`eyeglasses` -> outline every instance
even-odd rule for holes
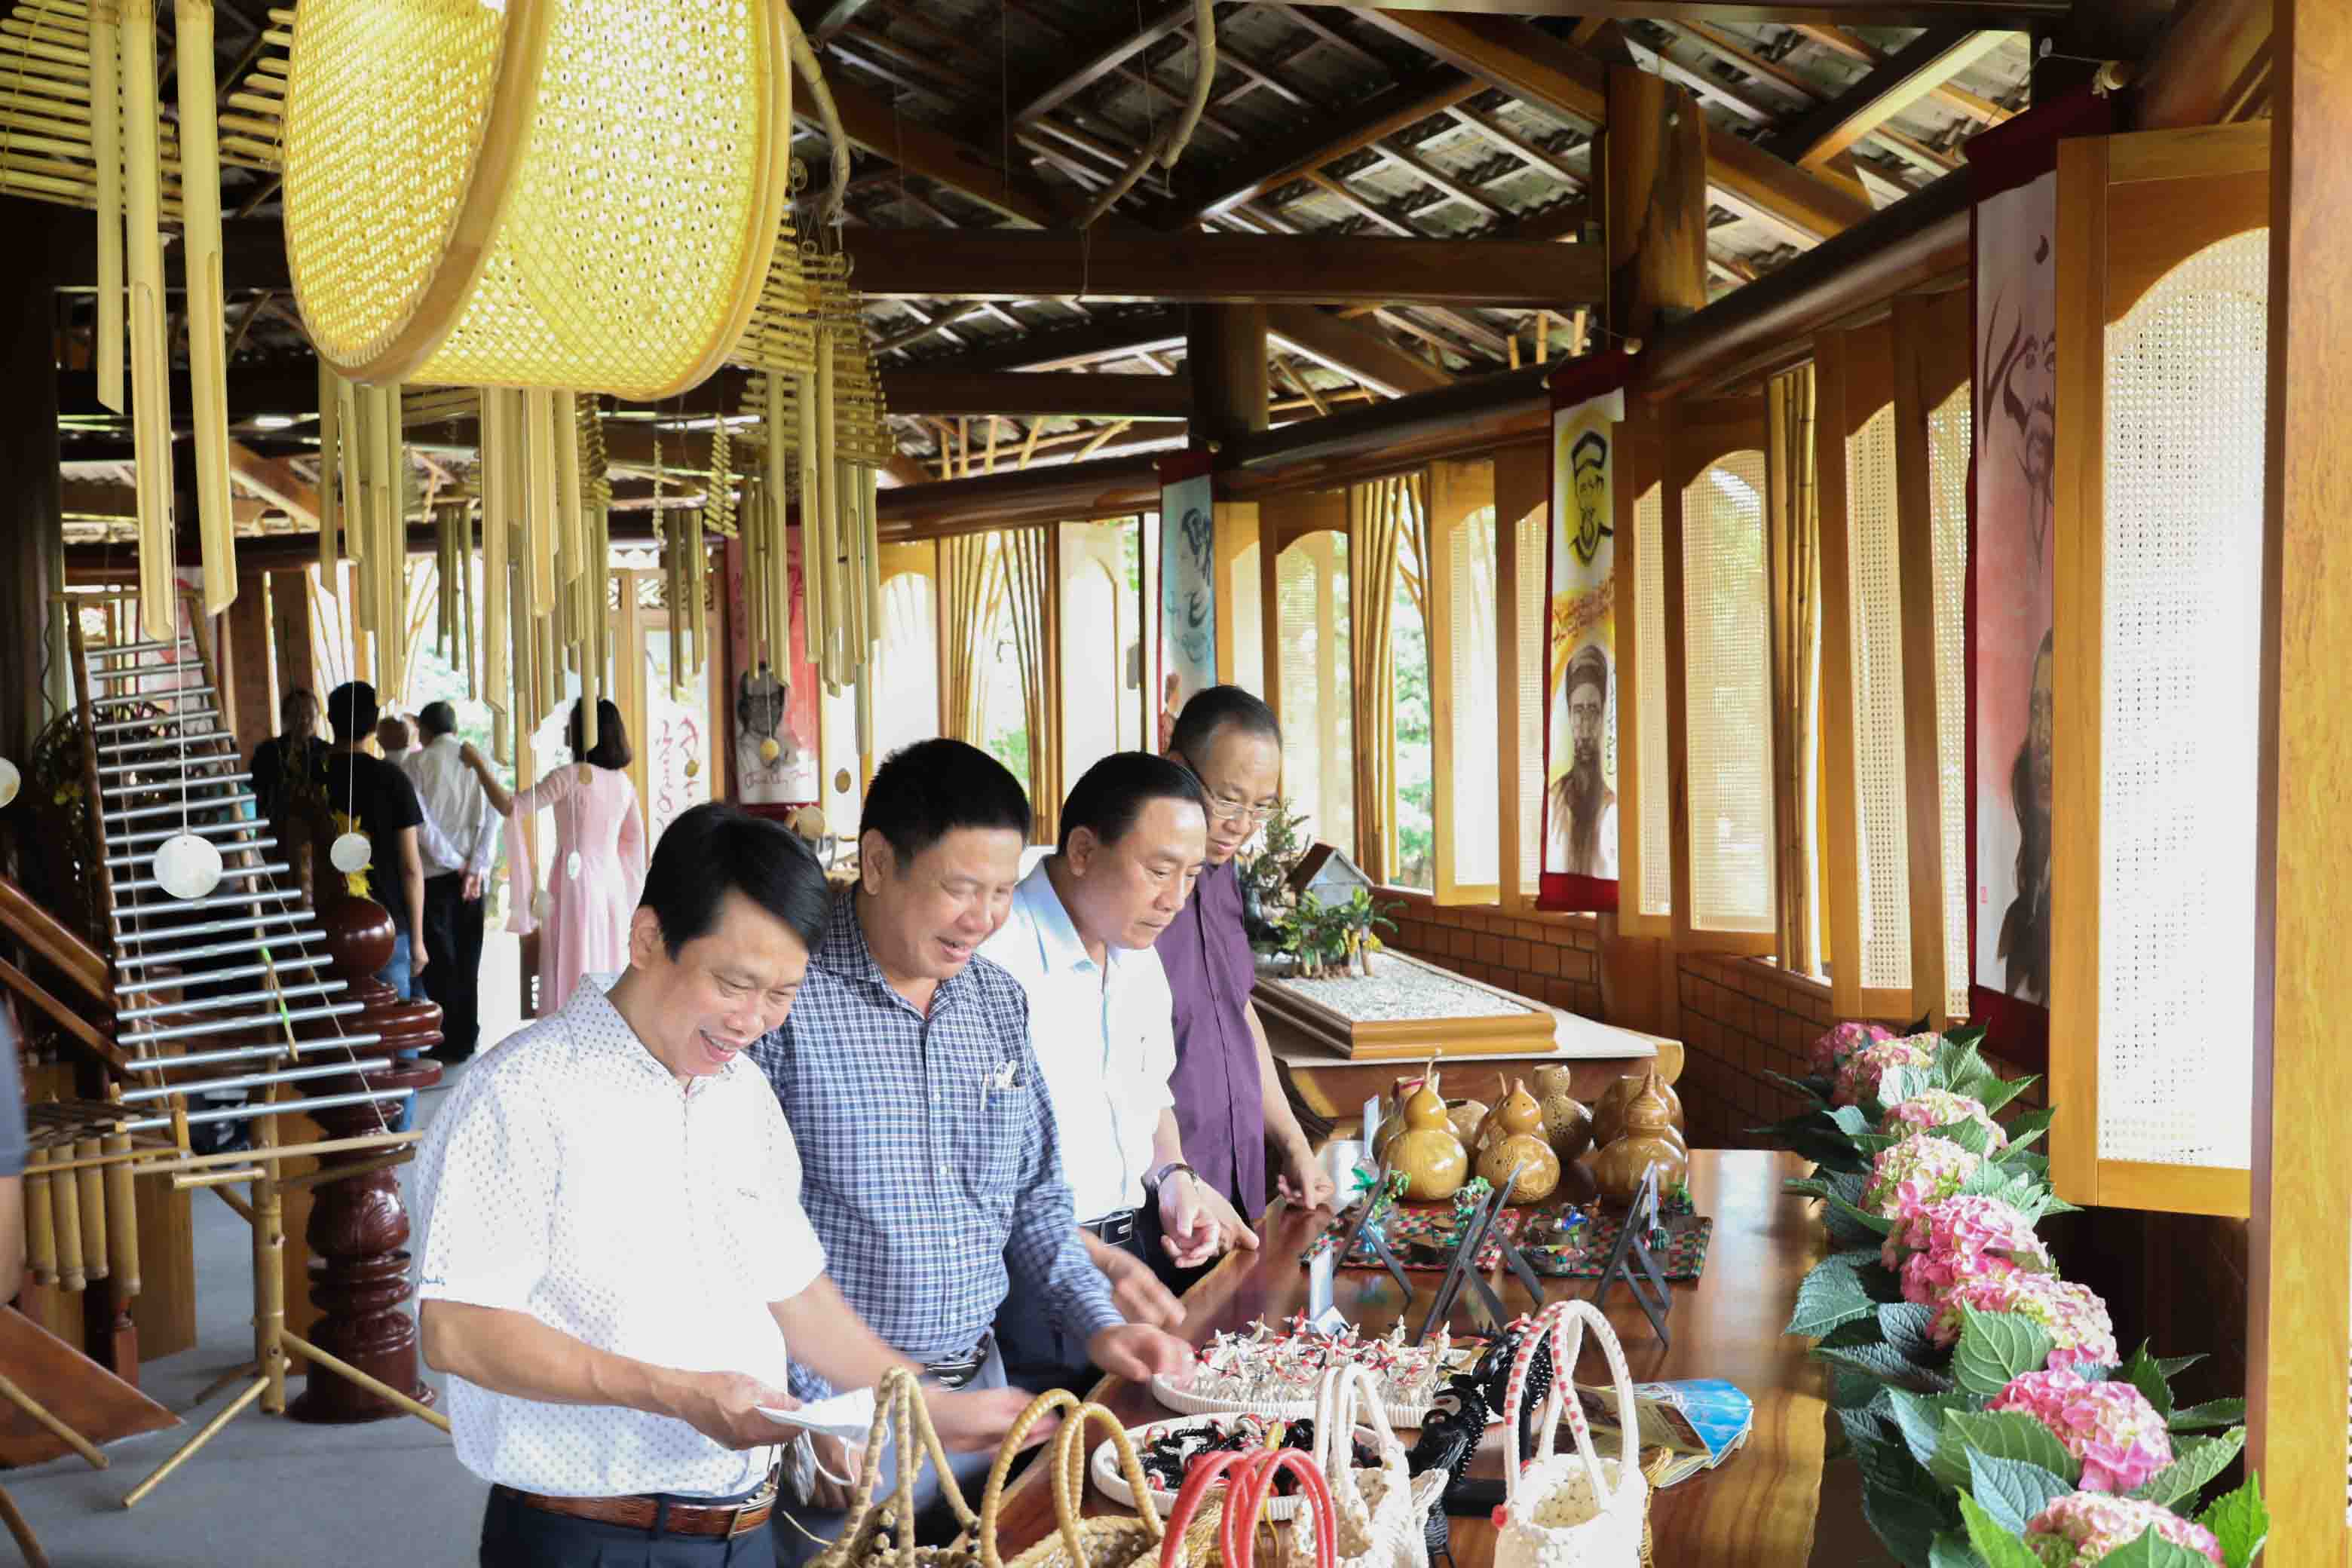
[[[1227,823],[1246,822],[1253,827],[1264,826],[1275,814],[1277,807],[1272,805],[1254,807],[1213,795],[1209,799],[1210,815],[1217,820]]]

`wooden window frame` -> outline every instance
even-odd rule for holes
[[[1615,918],[1619,935],[1667,938],[1675,934],[1675,911],[1683,907],[1679,890],[1670,891],[1668,910],[1659,914],[1642,910],[1639,893],[1644,869],[1643,841],[1643,806],[1640,743],[1645,721],[1640,700],[1642,605],[1639,588],[1646,574],[1666,571],[1665,563],[1643,558],[1635,513],[1640,499],[1653,485],[1659,488],[1662,521],[1664,505],[1664,439],[1659,417],[1649,405],[1632,400],[1617,430],[1612,489],[1619,832],[1619,905]],[[1671,826],[1675,814],[1670,762],[1668,798],[1670,863],[1679,855]],[[1670,610],[1664,617],[1665,639],[1671,647],[1681,636],[1677,616]],[[1679,566],[1666,575],[1666,594],[1678,605]],[[1671,652],[1667,663],[1670,707],[1676,660]],[[1667,552],[1662,521],[1661,551],[1678,557],[1678,547]],[[1668,723],[1669,756],[1673,755],[1673,725]],[[1679,889],[1670,874],[1670,889]]]
[[[1674,871],[1674,939],[1680,951],[1770,956],[1778,943],[1773,931],[1723,931],[1692,926],[1689,773],[1687,723],[1687,662],[1685,640],[1683,493],[1707,468],[1734,452],[1754,449],[1772,461],[1763,398],[1758,396],[1686,402],[1664,414],[1661,499],[1666,628],[1668,749]],[[1769,647],[1759,647],[1757,657],[1769,658]]]
[[[1815,468],[1819,509],[1822,586],[1821,730],[1826,763],[1820,782],[1827,829],[1823,844],[1822,895],[1827,905],[1829,948],[1843,960],[1829,966],[1833,1012],[1843,1017],[1911,1018],[1916,973],[1901,986],[1867,986],[1860,974],[1864,940],[1860,892],[1864,826],[1856,775],[1859,760],[1857,650],[1853,637],[1854,543],[1848,468],[1853,443],[1871,419],[1894,402],[1895,351],[1891,329],[1883,321],[1861,328],[1820,333],[1815,340]],[[1916,721],[1906,704],[1905,732],[1907,738]],[[1902,649],[1906,682],[1911,662],[1906,646]],[[1907,805],[1904,853],[1909,861]]]
[[[1928,420],[1951,395],[1969,387],[1972,379],[1973,304],[1969,289],[1961,288],[1937,294],[1899,296],[1892,302],[1898,520],[1905,685],[1906,783],[1911,902],[1912,999],[1906,1016],[1926,1016],[1937,1025],[1966,1020],[1947,1009],[1951,979],[1947,967],[1946,879],[1956,874],[1962,879],[1964,910],[1969,868],[1945,866],[1939,743],[1934,577],[1935,530]]]
[[[1518,522],[1531,512],[1541,511],[1548,534],[1551,455],[1548,438],[1498,448],[1494,454],[1494,489],[1496,522],[1497,754],[1507,764],[1498,771],[1498,909],[1516,913],[1534,913],[1538,887],[1521,885],[1520,864],[1524,836],[1541,834],[1540,787],[1535,820],[1528,821],[1521,808],[1517,764],[1520,744],[1517,693],[1522,680],[1518,599],[1524,572],[1544,577],[1549,567],[1540,552],[1532,561],[1523,559],[1518,547]]]
[[[2051,1174],[2058,1194],[2074,1204],[2244,1218],[2251,1213],[2252,1171],[2103,1159],[2099,1152],[2099,888],[2106,329],[2177,265],[2211,244],[2271,222],[2269,125],[2261,123],[2069,140],[2059,142],[2056,264],[2057,408],[2054,478],[2053,718],[2058,740],[2053,777],[2050,1087],[2053,1102],[2065,1109],[2051,1131]]]
[[[1261,635],[1265,652],[1267,690],[1262,694],[1287,734],[1296,716],[1283,712],[1279,563],[1282,552],[1318,532],[1332,532],[1345,544],[1349,535],[1347,490],[1309,489],[1266,496],[1258,503],[1259,566],[1262,600]],[[1299,808],[1292,780],[1285,779],[1281,793],[1295,811]],[[1319,833],[1328,828],[1318,802],[1308,815]],[[1355,790],[1353,754],[1348,760],[1348,792]],[[1360,847],[1354,842],[1333,846],[1355,857]],[[1349,716],[1351,747],[1354,742],[1352,711]],[[1326,640],[1318,637],[1318,651]]]
[[[1497,876],[1491,881],[1466,884],[1456,880],[1454,675],[1457,659],[1481,660],[1494,657],[1493,647],[1457,647],[1453,615],[1453,538],[1482,507],[1493,514],[1496,537],[1496,588],[1501,589],[1499,537],[1504,528],[1497,507],[1495,466],[1487,458],[1433,461],[1428,471],[1428,559],[1423,563],[1430,668],[1433,784],[1433,902],[1443,907],[1495,906],[1500,901],[1502,842],[1499,814],[1496,818]],[[1498,777],[1512,753],[1508,749],[1497,753]],[[1496,708],[1505,708],[1496,663]]]
[[[1235,626],[1231,605],[1223,598],[1227,588],[1238,586],[1234,569],[1244,550],[1260,540],[1263,528],[1260,503],[1253,501],[1217,501],[1213,503],[1213,547],[1214,564],[1214,588],[1220,599],[1214,631],[1218,681],[1238,684],[1239,665]],[[1261,596],[1260,610],[1262,623],[1265,605]],[[1260,586],[1265,577],[1261,567]]]

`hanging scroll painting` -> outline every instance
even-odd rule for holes
[[[2051,913],[2055,453],[2056,148],[2059,138],[2105,132],[2113,119],[2109,101],[2085,93],[2059,100],[1970,140],[1967,153],[1974,192],[1975,400],[1968,622],[1970,1012],[2013,1051],[2046,1041],[2051,943]]]
[[[1612,351],[1564,370],[1552,379],[1552,464],[1548,547],[1543,849],[1537,900],[1539,908],[1561,910],[1613,910],[1618,908],[1619,816],[1617,795],[1614,447],[1623,415],[1624,354]]]
[[[724,547],[730,635],[728,745],[733,772],[735,803],[752,809],[796,807],[817,803],[820,796],[818,688],[815,668],[806,657],[801,531],[795,526],[787,531],[791,606],[790,665],[781,671],[755,655],[750,644],[748,606],[745,601],[744,551],[740,540],[729,540]]]
[[[1160,685],[1160,743],[1164,752],[1177,713],[1191,696],[1217,682],[1214,578],[1214,510],[1209,453],[1188,453],[1164,459],[1159,467],[1161,484],[1157,664]]]

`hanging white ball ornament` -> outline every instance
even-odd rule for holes
[[[210,894],[221,881],[223,866],[220,851],[211,840],[184,832],[163,841],[154,852],[153,868],[157,881],[173,899],[197,900]]]
[[[330,847],[329,860],[337,870],[349,874],[360,872],[368,868],[372,860],[372,845],[366,834],[354,831],[338,835]]]
[[[575,881],[580,878],[583,863],[582,855],[575,849],[568,854],[565,862],[565,873],[568,879]]]
[[[5,758],[0,758],[0,807],[5,807],[12,802],[18,793],[21,784],[21,774],[16,764]]]

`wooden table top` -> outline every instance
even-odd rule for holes
[[[1823,1231],[1810,1205],[1781,1193],[1783,1180],[1805,1173],[1806,1163],[1786,1152],[1704,1150],[1692,1153],[1688,1183],[1697,1211],[1716,1220],[1706,1267],[1696,1284],[1676,1284],[1669,1322],[1675,1344],[1663,1349],[1621,1284],[1607,1306],[1636,1382],[1716,1376],[1737,1384],[1755,1403],[1755,1430],[1744,1448],[1719,1466],[1654,1496],[1651,1513],[1658,1563],[1726,1568],[1803,1568],[1811,1554],[1825,1454],[1824,1374],[1801,1341],[1783,1335],[1801,1277],[1824,1253]],[[1189,1315],[1178,1332],[1196,1344],[1261,1318],[1279,1321],[1305,1306],[1307,1273],[1297,1260],[1326,1216],[1283,1207],[1268,1211],[1260,1251],[1230,1258],[1184,1298]],[[1055,1528],[1043,1465],[1032,1465],[1006,1492],[999,1521],[1000,1549],[1007,1560]],[[1342,1270],[1334,1295],[1343,1312],[1366,1334],[1384,1333],[1400,1317],[1395,1284],[1383,1272]],[[1144,1387],[1108,1378],[1093,1394],[1129,1427],[1172,1415]],[[1455,1568],[1491,1568],[1495,1531],[1484,1518],[1457,1517],[1452,1526]],[[1500,1428],[1496,1426],[1473,1465],[1473,1475],[1500,1475]],[[1589,1341],[1577,1379],[1589,1384],[1609,1382],[1605,1360]],[[1441,1274],[1414,1272],[1413,1320],[1425,1311]],[[1591,1291],[1591,1281],[1546,1279],[1548,1300]],[[1497,1282],[1507,1311],[1526,1305],[1523,1287]],[[1088,1513],[1127,1512],[1088,1486]],[[1471,1322],[1459,1307],[1453,1320],[1458,1331]]]

